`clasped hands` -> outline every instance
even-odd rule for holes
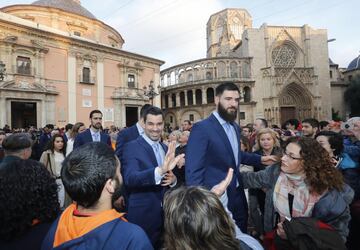
[[[175,157],[176,142],[174,141],[169,143],[168,150],[165,156],[164,161],[162,166],[158,166],[157,169],[157,173],[163,177],[161,186],[167,186],[172,184],[176,182],[176,177],[173,173],[172,171],[179,162],[180,161],[184,159],[185,154],[181,154]]]

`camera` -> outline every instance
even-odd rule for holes
[[[354,117],[352,118],[351,118],[345,122],[344,121],[341,125],[341,129],[344,130],[353,130],[354,128],[354,123],[358,121],[360,121],[360,117]]]

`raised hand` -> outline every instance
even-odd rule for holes
[[[170,142],[167,153],[166,153],[164,161],[162,166],[159,167],[160,175],[163,175],[169,171],[173,170],[180,160],[184,158],[185,154],[181,154],[176,157],[175,156],[176,142],[174,141],[172,142]]]
[[[226,178],[212,188],[211,191],[217,195],[219,197],[221,197],[224,193],[231,182],[231,181],[233,177],[233,168],[229,168]]]

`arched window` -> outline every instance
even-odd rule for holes
[[[207,103],[214,103],[214,89],[212,88],[208,88],[206,92],[207,96]]]
[[[233,62],[230,63],[230,73],[232,78],[237,78],[239,74],[238,75],[238,70],[237,63],[233,61]]]
[[[193,75],[192,74],[188,74],[188,80],[189,82],[193,81]]]
[[[196,103],[197,105],[201,105],[202,103],[202,90],[200,89],[196,89],[195,96],[196,94]]]
[[[172,103],[172,107],[176,107],[176,94],[174,94],[176,93],[172,94],[171,99]]]
[[[250,102],[251,100],[251,91],[249,87],[244,87],[243,91],[244,93],[244,102]]]
[[[186,106],[185,105],[185,93],[184,92],[180,92],[180,107]]]
[[[193,99],[193,91],[192,90],[188,90],[187,93],[188,105],[193,105],[194,104]]]
[[[207,73],[206,71],[206,80],[212,80],[212,73],[208,71]]]
[[[226,77],[227,75],[226,69],[226,65],[225,63],[220,61],[220,62],[217,63],[217,66],[218,78]]]

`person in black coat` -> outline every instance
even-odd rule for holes
[[[23,249],[32,250],[36,250],[40,249],[42,242],[52,223],[59,214],[60,208],[58,200],[57,185],[55,180],[41,163],[31,160],[23,160],[19,159],[8,164],[0,169],[0,215],[0,249],[18,250]]]

